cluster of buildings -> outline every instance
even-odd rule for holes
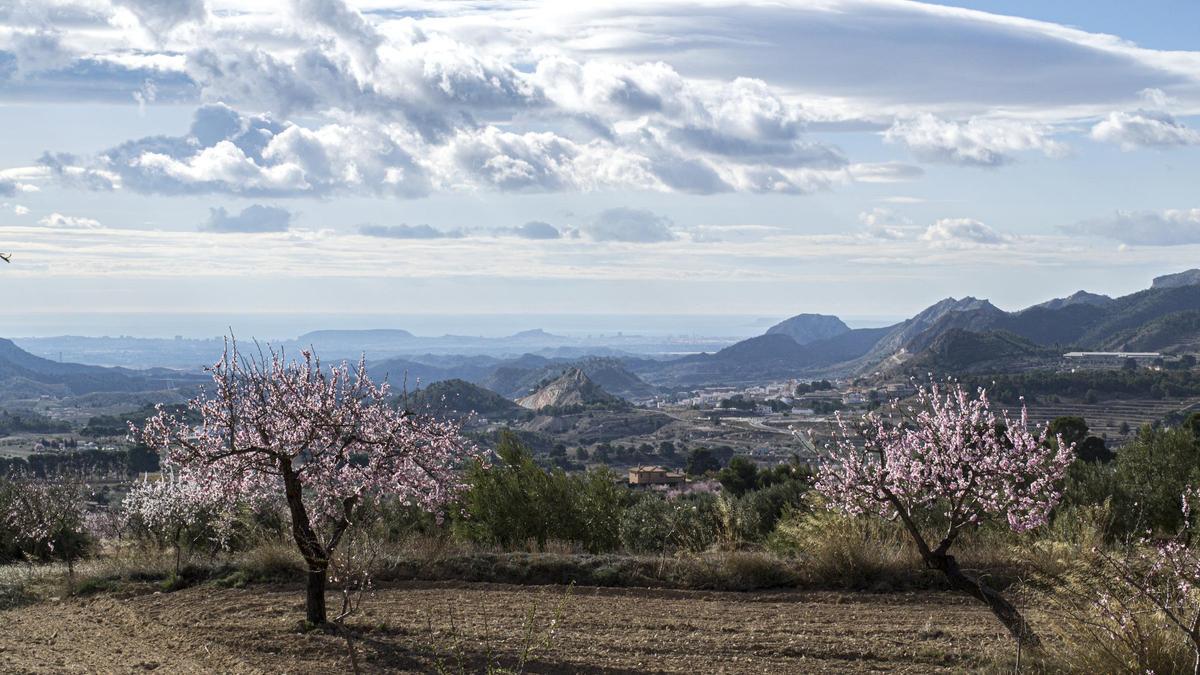
[[[790,414],[803,415],[814,414],[814,410],[832,407],[863,406],[873,401],[885,401],[910,396],[916,392],[916,387],[908,382],[899,382],[871,387],[837,386],[832,389],[814,391],[796,395],[798,380],[792,380],[745,387],[713,387],[700,390],[688,397],[671,401],[655,400],[649,407],[663,408],[674,407],[691,407],[703,409],[720,409],[723,401],[739,397],[756,403],[755,408],[744,411],[749,414],[762,415],[782,414],[778,405],[772,406],[767,401],[775,401],[791,407]]]

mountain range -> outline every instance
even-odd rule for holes
[[[918,369],[962,372],[1035,367],[1048,364],[1069,350],[1186,352],[1200,349],[1200,270],[1193,270],[1157,278],[1149,289],[1116,298],[1082,291],[1013,312],[1003,311],[986,300],[972,297],[943,299],[903,322],[882,328],[842,329],[843,323],[828,315],[800,314],[772,327],[763,335],[747,339],[713,353],[697,354],[670,361],[626,360],[633,371],[649,383],[668,388],[759,382],[772,379],[847,376]]]
[[[526,399],[568,372],[607,394],[629,400],[646,400],[662,392],[720,385],[749,384],[791,378],[808,379],[913,372],[998,372],[1052,366],[1059,363],[1064,350],[1200,352],[1200,269],[1155,278],[1151,288],[1115,298],[1083,291],[1010,312],[976,297],[943,299],[904,321],[886,327],[853,329],[832,315],[800,314],[769,327],[765,333],[716,350],[677,357],[649,357],[626,353],[561,357],[527,353],[519,356],[429,353],[368,361],[369,373],[376,379],[388,378],[397,390],[416,391],[437,382],[457,380],[484,388],[509,401]],[[145,392],[186,388],[205,380],[200,370],[136,369],[63,363],[33,355],[9,340],[0,339],[0,399]],[[300,341],[372,355],[371,346],[413,340],[406,330],[319,331],[301,336]],[[506,343],[537,345],[555,337],[536,329],[505,338]],[[494,401],[473,401],[498,410],[503,407]]]

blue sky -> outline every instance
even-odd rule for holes
[[[947,296],[975,295],[1012,309],[1083,288],[1118,295],[1200,262],[1200,49],[1193,34],[1200,8],[1193,2],[909,2],[901,0],[820,0],[778,3],[611,3],[192,0],[19,0],[0,7],[0,249],[15,256],[0,272],[10,334],[30,315],[80,316],[80,331],[102,313],[356,314],[548,313],[904,316]]]

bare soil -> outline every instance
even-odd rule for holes
[[[460,583],[393,584],[378,590],[348,624],[362,672],[433,672],[476,673],[498,668],[534,673],[624,673],[661,672],[720,673],[876,672],[921,673],[996,670],[1010,657],[1011,644],[986,609],[968,599],[950,593],[888,594],[817,592],[738,593],[518,586]],[[197,587],[172,593],[110,594],[58,600],[0,612],[0,673],[164,672],[181,673],[311,673],[352,672],[345,632],[302,629],[302,590],[298,587],[253,586],[243,589]],[[340,607],[340,597],[329,594],[331,613]]]

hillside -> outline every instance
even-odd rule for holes
[[[1171,313],[1145,324],[1118,334],[1107,340],[1103,345],[1105,349],[1129,351],[1162,351],[1166,352],[1183,351],[1193,352],[1200,351],[1200,310],[1191,310]]]
[[[523,408],[512,401],[498,394],[461,379],[452,379],[433,383],[411,394],[408,399],[408,409],[446,419],[461,419],[472,414],[490,419],[511,419],[522,416],[525,412]]]
[[[573,367],[566,370],[558,377],[545,382],[530,394],[517,400],[520,406],[534,410],[540,410],[544,408],[562,408],[579,406],[586,407],[628,407],[626,403],[619,398],[608,393],[589,379],[582,369]]]
[[[902,364],[901,369],[914,375],[922,376],[928,373],[964,373],[997,369],[1011,370],[1019,368],[1023,361],[1035,366],[1047,358],[1053,358],[1059,354],[1056,350],[1041,347],[1026,339],[1003,331],[974,332],[960,328],[955,328],[937,335],[915,356]]]
[[[25,396],[44,394],[57,395],[79,395],[103,392],[123,393],[170,389],[180,385],[199,382],[204,379],[201,375],[158,369],[140,371],[58,362],[36,356],[23,350],[10,340],[0,338],[0,395]]]

